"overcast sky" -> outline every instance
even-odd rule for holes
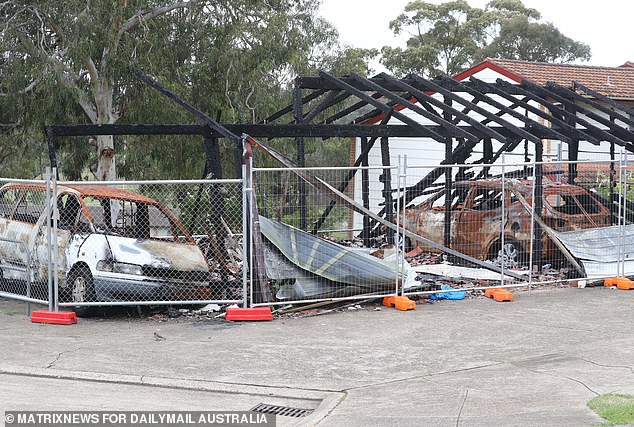
[[[591,45],[592,58],[589,64],[600,66],[618,66],[629,60],[634,62],[634,0],[587,0],[583,1],[567,0],[523,0],[524,5],[535,8],[541,12],[543,21],[552,22],[566,36]],[[395,37],[388,27],[389,22],[401,13],[409,0],[322,0],[321,15],[336,26],[344,43],[357,47],[368,48],[380,48],[385,45],[404,46],[404,39]],[[483,7],[490,0],[467,0],[470,5],[476,7]],[[441,3],[441,0],[430,0],[434,3]]]

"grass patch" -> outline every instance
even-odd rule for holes
[[[588,402],[587,406],[594,411],[601,417],[607,420],[609,423],[604,425],[612,425],[632,423],[634,422],[634,395],[609,393],[594,398]]]

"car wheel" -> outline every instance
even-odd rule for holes
[[[95,293],[93,279],[89,269],[85,267],[79,267],[70,273],[68,283],[68,287],[70,294],[69,296],[70,302],[82,303],[83,302],[91,302],[95,301]]]

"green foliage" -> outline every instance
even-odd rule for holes
[[[634,422],[634,396],[627,394],[608,393],[594,398],[588,402],[588,407],[597,413],[601,417],[605,419],[610,423],[603,424],[606,425],[628,424]]]
[[[128,70],[131,65],[138,67],[211,116],[222,111],[222,122],[255,122],[291,102],[290,84],[296,75],[309,74],[321,67],[336,73],[352,72],[369,73],[367,62],[377,51],[339,47],[333,27],[317,15],[318,0],[222,0],[218,1],[136,0],[107,1],[55,0],[34,3],[23,0],[0,3],[0,14],[5,24],[0,30],[0,133],[21,132],[41,141],[45,139],[41,131],[44,124],[83,123],[195,123],[195,119],[173,103],[140,83]],[[198,178],[202,170],[202,141],[195,137],[153,138],[128,137],[115,139],[119,176],[132,179],[173,178]],[[90,176],[100,159],[88,137],[59,140],[58,157],[63,176],[73,179]],[[233,170],[233,150],[223,142],[223,167]],[[21,161],[17,156],[6,161]]]
[[[411,34],[405,49],[386,46],[382,48],[381,62],[396,75],[402,76],[412,72],[429,76],[445,73],[451,75],[487,57],[502,57],[510,59],[551,62],[570,62],[577,59],[588,60],[590,56],[590,47],[566,37],[551,23],[538,22],[542,17],[536,9],[525,7],[520,0],[492,0],[485,9],[470,7],[465,0],[454,0],[436,5],[420,0],[416,0],[407,4],[403,13],[389,24],[395,34],[407,33]]]

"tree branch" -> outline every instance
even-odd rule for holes
[[[155,9],[151,11],[144,11],[142,10],[128,19],[120,28],[115,42],[115,47],[121,38],[126,32],[130,31],[143,22],[168,13],[176,9],[189,7],[192,2],[191,1],[187,2],[181,1]]]

